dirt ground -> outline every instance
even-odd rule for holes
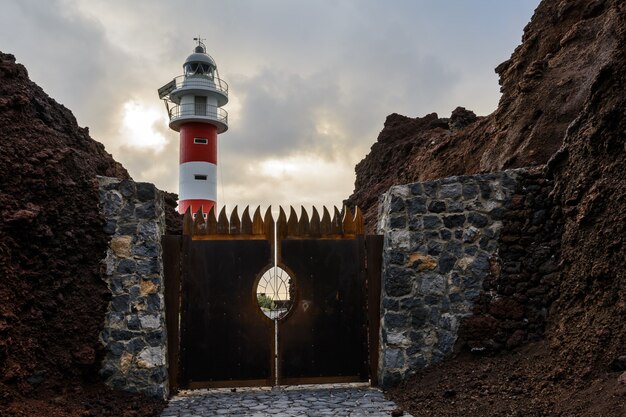
[[[387,393],[388,397],[397,402],[401,408],[415,416],[556,416],[621,417],[626,416],[626,384],[617,382],[621,371],[599,371],[580,376],[572,373],[562,365],[557,353],[548,348],[546,341],[529,344],[518,350],[490,357],[477,356],[464,352],[455,358],[421,372]]]
[[[101,383],[95,382],[91,384],[83,384],[68,388],[57,393],[47,392],[38,392],[35,397],[22,397],[0,408],[0,416],[32,417],[36,416],[55,417],[83,417],[118,416],[131,417],[158,416],[165,406],[165,402],[148,399],[142,396],[113,391]]]

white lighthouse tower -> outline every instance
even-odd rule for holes
[[[188,56],[183,65],[184,74],[175,78],[170,82],[158,90],[159,97],[164,100],[170,118],[169,127],[175,131],[179,132],[180,142],[179,167],[179,213],[184,213],[190,206],[192,214],[202,209],[204,217],[216,203],[217,183],[217,134],[224,132],[228,129],[227,112],[222,108],[228,101],[228,85],[220,79],[216,64],[212,57],[206,53],[206,48],[201,38],[194,38],[198,43],[192,54]]]

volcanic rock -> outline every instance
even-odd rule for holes
[[[626,355],[626,273],[624,269],[626,224],[626,77],[626,3],[620,0],[588,0],[542,1],[511,58],[497,67],[502,94],[497,111],[457,130],[450,117],[447,128],[432,114],[419,119],[392,114],[366,158],[356,166],[355,192],[346,203],[363,208],[369,233],[375,231],[378,196],[392,185],[465,174],[533,166],[554,186],[550,196],[552,211],[534,213],[528,224],[559,224],[559,235],[546,234],[550,241],[508,240],[509,249],[533,252],[544,246],[557,248],[558,259],[542,260],[537,269],[542,284],[551,287],[545,311],[535,311],[524,297],[492,304],[489,310],[466,319],[460,331],[469,348],[439,364],[421,371],[389,394],[406,410],[418,414],[426,409],[431,416],[500,415],[534,415],[577,416],[626,415],[626,386],[622,360]],[[537,316],[545,315],[545,332],[532,335],[539,342],[526,344],[524,330],[514,330],[509,337],[499,340],[495,337],[499,323],[513,326],[524,310]],[[440,395],[452,386],[456,392],[454,403]],[[503,344],[512,352],[493,354]],[[522,206],[521,198],[511,200],[511,207]],[[529,281],[518,283],[523,287],[537,284]],[[484,288],[496,292],[500,288]]]
[[[510,59],[497,66],[502,95],[497,109],[489,116],[473,118],[473,113],[461,107],[454,110],[449,119],[440,119],[435,113],[415,118],[394,114],[388,116],[383,128],[369,153],[356,167],[355,192],[345,201],[349,207],[358,206],[363,210],[367,231],[375,232],[378,197],[392,185],[459,175],[541,165],[546,163],[561,147],[568,126],[579,116],[591,97],[595,81],[607,65],[615,64],[622,45],[620,35],[623,6],[619,1],[567,1],[543,1],[524,30],[521,45],[516,48]]]
[[[112,392],[97,380],[102,354],[99,338],[110,293],[99,273],[108,242],[99,208],[97,175],[129,178],[127,171],[106,152],[103,145],[90,137],[88,129],[79,127],[71,112],[46,95],[43,90],[28,79],[27,71],[12,55],[0,53],[0,130],[2,134],[0,149],[0,376],[0,415],[82,415],[87,409],[94,415],[125,415],[132,408],[134,415],[154,415],[163,407],[161,402],[123,393]]]

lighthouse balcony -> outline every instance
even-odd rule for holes
[[[189,122],[200,122],[209,123],[215,125],[218,133],[222,133],[228,129],[228,112],[219,107],[200,103],[192,103],[188,104],[177,105],[169,109],[169,116],[170,120],[169,127],[176,131],[180,131],[180,125]]]
[[[223,80],[217,77],[211,77],[207,75],[182,75],[175,78],[168,84],[169,88],[167,92],[169,99],[177,103],[179,103],[182,96],[191,94],[196,95],[210,95],[216,97],[218,106],[224,106],[228,101],[228,84]]]

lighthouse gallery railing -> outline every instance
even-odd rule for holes
[[[199,116],[204,117],[221,122],[228,125],[228,112],[222,108],[216,106],[205,104],[190,103],[188,104],[177,105],[169,109],[169,113],[170,121],[183,117]]]
[[[224,95],[228,95],[228,84],[223,80],[217,77],[213,77],[213,80],[207,76],[188,76],[182,75],[174,78],[175,85],[175,89],[185,88],[192,87],[197,87],[210,88],[223,93]]]

